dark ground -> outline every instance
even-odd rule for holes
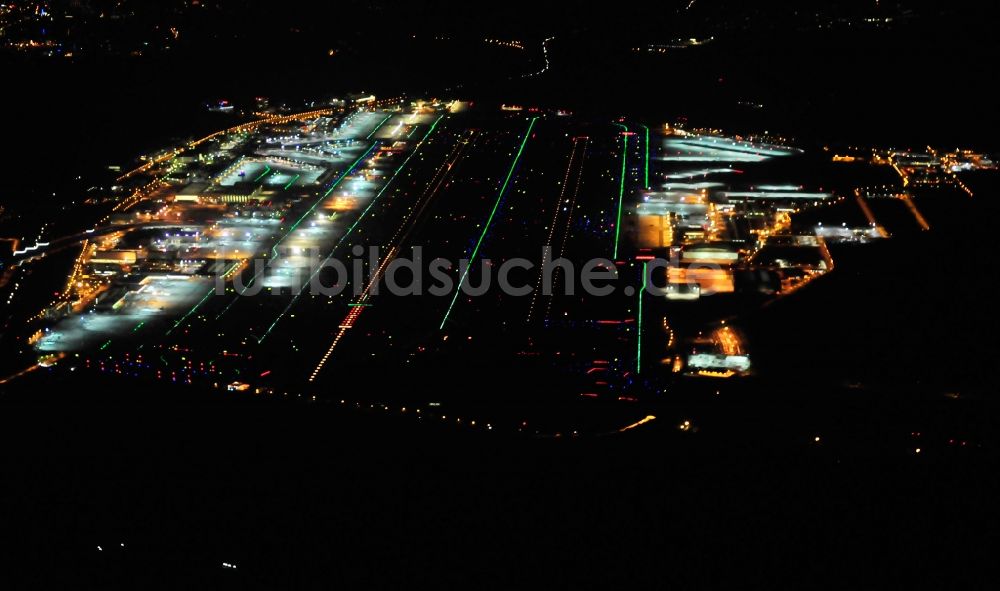
[[[826,582],[843,587],[870,587],[917,579],[923,584],[985,588],[995,568],[991,553],[997,486],[993,453],[934,458],[828,454],[823,449],[759,450],[752,444],[720,450],[694,441],[668,442],[658,435],[570,441],[495,438],[361,413],[344,414],[331,408],[193,402],[138,404],[89,401],[78,404],[6,406],[2,421],[3,528],[9,561],[3,577],[31,588],[325,588],[338,584],[389,587],[435,584],[448,587],[508,587],[542,583],[631,586],[650,580],[712,587],[726,583],[799,585]],[[237,571],[222,569],[222,562],[237,563]]]

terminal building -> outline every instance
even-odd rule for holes
[[[739,250],[730,242],[703,242],[683,246],[680,250],[680,255],[667,270],[666,298],[673,300],[695,300],[701,297],[722,293],[731,293],[735,291],[735,285],[733,268],[740,260]]]
[[[274,196],[274,192],[265,190],[264,186],[251,183],[237,183],[231,186],[221,187],[214,187],[206,183],[191,183],[173,195],[173,201],[183,203],[214,204],[236,204],[268,201]]]

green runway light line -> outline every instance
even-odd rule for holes
[[[352,303],[348,305],[350,306],[348,307],[371,307],[372,305],[373,304],[361,303]]]
[[[302,222],[305,218],[309,216],[315,209],[349,174],[353,172],[360,162],[370,154],[380,144],[376,141],[365,153],[352,163],[352,165],[341,174],[330,188],[322,197],[318,198],[306,212],[298,219],[272,248],[272,258],[277,258],[278,254],[277,249]],[[237,291],[237,295],[216,318],[217,320],[227,313],[242,294]],[[257,271],[247,284],[246,288],[252,286],[259,276],[263,272],[267,265]]]
[[[367,151],[360,157],[339,177],[337,179],[315,204],[296,222],[293,228],[299,224],[306,216],[310,214],[313,210],[321,201],[327,197],[335,190],[348,174],[352,173],[360,162],[365,158],[380,144],[377,140],[368,151]]]
[[[327,197],[336,189],[346,176],[353,172],[360,162],[368,156],[376,147],[381,144],[376,140],[369,149],[360,157],[342,174],[340,176],[323,195],[323,198]],[[311,212],[320,201],[317,201],[306,215]],[[301,218],[296,224],[298,224],[303,219]]]
[[[622,161],[620,185],[619,194],[616,223],[615,228],[615,237],[613,259],[617,261],[620,236],[621,221],[627,164],[628,132],[628,127],[621,124],[617,124],[625,130],[622,136],[623,140]]]
[[[146,321],[141,321],[137,326],[133,328],[132,333],[134,333],[141,329],[144,326],[145,322]]]
[[[301,176],[301,174],[299,174],[294,177],[291,181],[284,186],[284,190],[287,190],[291,188],[298,180]]]
[[[391,118],[391,114],[385,117],[375,128],[367,137],[366,139],[370,140],[387,121]]]
[[[305,283],[311,282],[325,266],[326,262],[332,257],[336,250],[351,234],[356,227],[364,218],[385,192],[408,163],[417,153],[419,149],[436,128],[444,116],[438,117],[415,147],[413,151],[393,173],[382,188],[354,222],[348,228],[345,233],[337,242],[331,250],[329,254]],[[301,289],[278,316],[257,342],[261,345],[281,320],[295,304],[303,292]]]
[[[255,179],[254,178],[254,182],[256,182],[260,180],[269,174],[272,170],[270,166],[266,164],[265,169],[265,171]]]
[[[469,259],[470,263],[467,265],[465,270],[456,289],[455,294],[440,325],[439,330],[443,330],[453,309],[473,263],[486,236],[518,163],[524,151],[525,147],[538,118],[532,118],[522,141],[519,149],[513,161],[483,230]]]
[[[100,348],[101,351],[105,350],[112,342],[112,340],[109,340],[105,342]]]
[[[199,308],[203,305],[214,292],[215,288],[214,287],[209,289],[209,290],[202,299],[185,314],[182,318],[175,322],[174,326],[167,331],[166,336],[168,336],[177,328],[181,325]]]
[[[389,179],[380,191],[376,195],[362,213],[348,229],[344,236],[338,242],[334,249],[349,236],[380,198],[389,187],[398,174],[403,170],[408,163],[416,154],[420,147],[435,129],[440,121],[444,116],[442,115],[434,122],[422,139],[418,142],[413,151],[393,173]]]
[[[637,326],[638,334],[637,343],[636,374],[641,373],[642,365],[642,335],[643,297],[646,290],[648,277],[647,272],[647,267],[648,263],[643,262],[643,275],[642,288],[639,293]]]
[[[645,181],[644,186],[646,190],[650,190],[649,175],[649,153],[650,131],[647,125],[641,125],[645,130]]]

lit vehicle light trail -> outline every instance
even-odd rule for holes
[[[621,124],[617,124],[625,130],[622,134],[623,141],[622,158],[621,173],[619,189],[619,194],[615,227],[615,235],[613,256],[612,259],[617,261],[619,247],[621,220],[625,186],[625,182],[627,163],[627,156],[629,131],[627,126]]]
[[[440,324],[439,330],[443,330],[453,309],[477,254],[488,232],[508,186],[537,121],[539,117],[535,117],[530,120],[528,128],[524,136],[519,149],[512,163],[482,232],[469,258],[470,264],[466,268],[456,288],[454,296]]]
[[[903,187],[905,188],[909,185],[910,181],[909,176],[900,168],[898,164],[890,159],[891,165],[895,171],[901,178],[903,182]]]
[[[889,235],[885,228],[877,222],[873,212],[867,202],[862,195],[860,191],[856,189],[855,194],[856,201],[869,222],[876,230],[882,238],[887,238]]]
[[[30,373],[38,370],[42,366],[37,363],[7,377],[0,379],[0,385],[6,384],[19,378]]]
[[[336,250],[352,233],[357,226],[367,215],[400,173],[417,153],[426,140],[434,131],[444,116],[438,117],[402,164],[397,168],[384,185],[358,217],[347,229],[344,234],[337,242],[323,261],[307,280],[306,285],[315,278],[334,254]],[[304,290],[299,290],[282,312],[278,315],[266,331],[258,340],[258,344],[262,344],[280,321],[292,308],[297,302]],[[364,310],[358,306],[357,310]]]
[[[930,226],[926,219],[917,208],[915,203],[909,194],[903,194],[901,199],[905,204],[920,226],[923,231],[930,231]]]
[[[636,422],[619,429],[618,433],[621,433],[629,431],[649,423],[656,419],[656,417],[652,415],[649,415],[644,418]]]
[[[744,355],[743,344],[739,335],[728,326],[724,326],[715,331],[713,338],[718,345],[724,355],[733,356]]]

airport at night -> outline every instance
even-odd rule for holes
[[[979,5],[817,0],[796,7],[703,0],[631,5],[449,5],[432,2],[346,2],[336,6],[219,0],[145,3],[82,1],[0,4],[0,60],[7,83],[2,104],[8,130],[0,176],[0,400],[6,543],[18,558],[10,588],[262,588],[575,585],[722,584],[730,579],[858,588],[905,578],[980,589],[989,579],[988,534],[995,529],[998,393],[992,287],[999,152],[989,73],[998,56],[991,9]]]

